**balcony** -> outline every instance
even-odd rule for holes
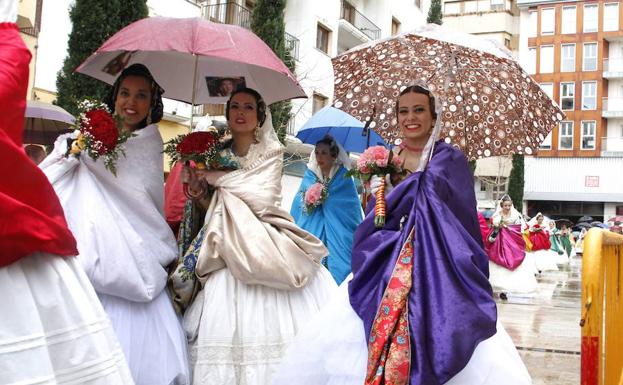
[[[603,97],[602,100],[602,118],[623,118],[623,97]]]
[[[446,1],[444,4],[444,17],[469,15],[470,14],[476,14],[500,12],[512,12],[512,4],[511,0],[467,0],[465,1]]]
[[[338,47],[339,54],[353,47],[371,40],[379,39],[381,35],[381,29],[349,3],[342,0],[341,16],[339,22]]]
[[[285,44],[286,48],[294,59],[297,60],[299,59],[299,47],[300,43],[299,39],[290,34],[286,32],[285,35]]]
[[[601,137],[601,157],[623,157],[623,137],[619,136],[620,137]]]
[[[612,79],[623,78],[623,57],[616,57],[612,58],[603,58],[603,77],[608,79]]]
[[[234,2],[226,2],[224,3],[204,5],[202,9],[202,13],[203,17],[210,21],[219,23],[236,25],[247,29],[251,29],[251,11],[248,9]]]

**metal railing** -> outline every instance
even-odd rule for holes
[[[247,29],[251,29],[251,11],[235,2],[226,2],[224,3],[205,5],[202,12],[205,18],[211,21],[226,24],[237,25]]]
[[[379,39],[381,34],[380,28],[358,11],[357,11],[355,7],[343,0],[342,3],[341,14],[341,18],[347,21],[366,35],[372,40]]]
[[[602,100],[602,111],[617,112],[623,111],[623,97],[603,97]]]
[[[204,114],[204,105],[202,104],[198,105],[196,105],[192,106],[192,115],[195,116],[203,116]]]
[[[456,16],[476,13],[493,12],[512,12],[512,2],[509,0],[504,0],[503,2],[491,4],[491,0],[465,0],[467,1],[447,2],[444,3],[444,16]]]
[[[300,40],[294,36],[286,32],[285,35],[285,43],[286,49],[290,51],[291,56],[296,60],[300,59],[299,58],[299,50]]]
[[[603,229],[592,228],[588,232],[584,241],[584,249],[582,261],[582,308],[580,325],[582,329],[581,352],[581,384],[586,385],[617,385],[623,368],[623,330],[620,323],[623,318],[623,260],[623,236]]]
[[[40,33],[39,28],[35,27],[27,27],[23,28],[20,28],[20,32],[34,37],[38,37],[39,31]]]

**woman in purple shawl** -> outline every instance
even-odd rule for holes
[[[433,96],[424,87],[412,86],[402,91],[396,105],[397,121],[403,137],[402,145],[393,150],[411,172],[402,182],[387,175],[386,180],[398,184],[393,189],[390,182],[386,192],[387,210],[386,225],[382,228],[374,227],[374,215],[369,204],[365,220],[356,231],[352,256],[353,279],[342,287],[342,295],[335,299],[296,337],[276,375],[273,384],[325,385],[433,385],[442,384],[499,385],[522,385],[531,383],[530,377],[508,335],[497,321],[496,307],[488,280],[488,259],[483,249],[477,218],[472,176],[464,155],[448,144],[436,140],[440,130]],[[379,183],[374,177],[371,184],[374,190]]]

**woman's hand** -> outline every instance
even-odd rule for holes
[[[382,183],[382,178],[376,175],[373,175],[370,180],[370,189],[372,194],[376,196],[376,193],[379,189]],[[390,175],[386,174],[384,180],[385,178],[385,195],[389,194],[389,193],[393,188],[394,187],[391,181]]]

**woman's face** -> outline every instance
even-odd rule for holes
[[[257,113],[257,103],[255,97],[249,94],[243,93],[237,93],[230,101],[228,123],[233,135],[237,135],[253,133],[258,124]]]
[[[400,96],[398,106],[398,125],[402,132],[403,138],[415,142],[426,142],[432,130],[433,124],[432,112],[430,108],[430,104],[429,97],[424,94],[411,92]]]
[[[512,205],[512,202],[510,201],[503,201],[502,204],[502,211],[505,213],[509,213],[511,209]]]
[[[135,76],[131,75],[122,80],[118,90],[115,102],[115,113],[120,116],[126,129],[134,130],[138,128],[139,123],[145,119],[149,113],[151,105],[151,89],[149,81],[145,78],[141,76]]]
[[[315,150],[315,154],[318,165],[322,170],[330,170],[334,163],[335,159],[331,154],[329,145],[322,143],[316,145]]]
[[[537,218],[537,222],[538,224],[542,224],[543,220],[543,216],[538,216]]]

